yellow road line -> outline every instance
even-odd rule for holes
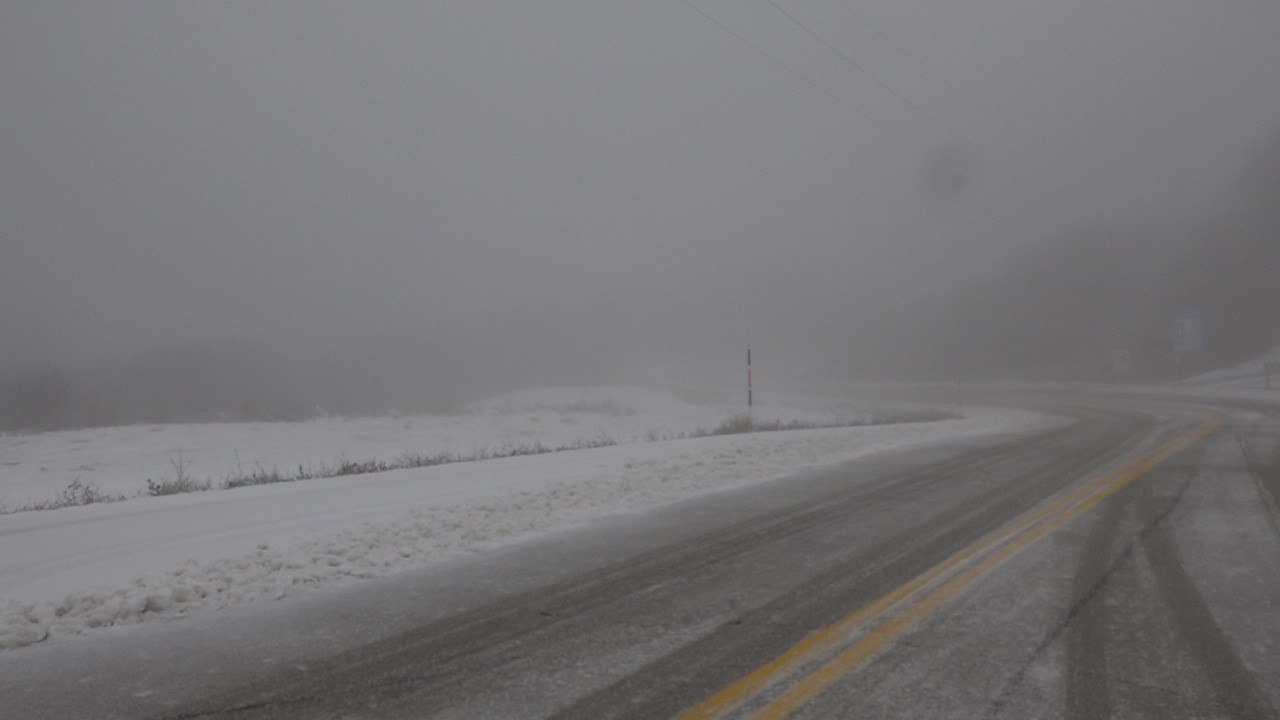
[[[1223,420],[1216,416],[1190,432],[1114,468],[998,530],[844,618],[812,634],[768,662],[677,716],[677,720],[707,720],[720,717],[798,670],[802,666],[849,642],[856,633],[930,586],[952,574],[951,578],[910,604],[891,619],[867,633],[841,653],[806,676],[761,709],[753,718],[784,718],[856,667],[943,603],[984,575],[991,568],[1105,499],[1150,470],[1208,436]],[[998,549],[961,572],[956,570],[994,548]]]

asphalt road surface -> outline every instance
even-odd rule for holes
[[[546,718],[595,720],[605,718],[1280,718],[1280,405],[1116,393],[1026,391],[983,400],[1049,409],[1066,419],[1053,427],[878,456],[573,532],[453,565],[268,609],[245,609],[187,623],[144,627],[0,657],[0,714],[7,718]]]

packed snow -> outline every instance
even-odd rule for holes
[[[928,423],[836,428],[679,439],[208,492],[193,493],[0,516],[0,649],[14,649],[95,629],[290,596],[306,590],[360,578],[375,578],[623,513],[641,511],[697,495],[769,480],[869,454],[933,441],[1026,428],[1056,421],[1036,413],[973,409],[962,419]],[[508,398],[476,408],[475,417],[457,419],[461,429],[504,427],[514,440],[568,436],[541,433],[597,432],[600,425],[617,434],[683,431],[720,421],[715,409],[684,408],[671,426],[654,426],[661,415],[627,395],[627,403],[593,404],[562,391]],[[225,436],[197,447],[189,428],[138,429],[135,438],[174,432],[200,460],[209,462],[232,449]],[[351,423],[368,436],[357,447],[372,453],[378,440],[371,435],[377,427],[406,429],[398,421],[384,418]],[[118,460],[129,455],[97,435],[120,438],[129,428],[76,434]],[[299,440],[285,452],[324,448],[321,439]],[[820,422],[823,411],[792,408],[789,412]],[[316,437],[332,438],[330,424],[318,421]],[[255,437],[252,453],[268,453],[268,442]],[[143,442],[142,451],[153,452],[164,444]],[[457,443],[476,439],[457,428]],[[655,394],[656,404],[679,402]],[[51,438],[29,438],[55,446]]]

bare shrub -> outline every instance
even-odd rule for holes
[[[5,507],[4,512],[15,512],[49,510],[108,502],[122,501],[127,498],[123,495],[106,493],[102,492],[97,484],[92,482],[85,482],[77,478],[66,487],[62,489],[54,499],[23,505],[10,510]]]

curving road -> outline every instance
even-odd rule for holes
[[[191,624],[129,633],[24,653],[24,663],[0,658],[6,717],[299,718],[936,718],[1280,718],[1280,404],[1118,392],[1025,390],[986,396],[982,402],[1049,409],[1067,419],[1052,428],[883,455],[582,530],[467,562],[273,611],[236,613]]]

